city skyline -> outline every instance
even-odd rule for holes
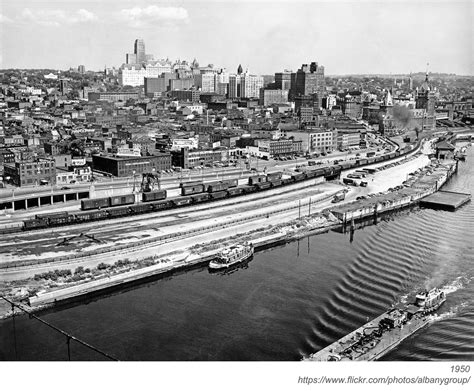
[[[464,1],[407,2],[393,1],[385,4],[369,1],[359,3],[336,1],[276,2],[186,1],[170,2],[142,1],[132,2],[125,0],[115,2],[107,1],[81,3],[73,0],[67,2],[51,1],[43,3],[21,0],[11,4],[4,4],[0,12],[1,35],[0,68],[41,68],[64,69],[84,64],[86,69],[99,70],[105,66],[118,67],[125,63],[125,54],[132,51],[135,39],[140,38],[146,42],[146,52],[160,58],[198,60],[201,66],[211,63],[233,72],[238,64],[256,74],[270,74],[286,69],[296,70],[307,58],[315,59],[325,66],[327,75],[346,74],[381,74],[418,72],[426,69],[429,62],[429,71],[473,75],[470,51],[472,47],[471,3]]]

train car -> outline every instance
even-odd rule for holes
[[[304,180],[306,178],[305,174],[301,173],[297,173],[299,174],[295,174],[291,175],[291,177],[293,180],[293,182],[296,182]]]
[[[294,182],[294,180],[291,176],[290,178],[286,178],[282,179],[282,185],[288,185]]]
[[[172,200],[173,204],[176,206],[181,206],[190,204],[192,201],[192,197],[180,197]]]
[[[244,195],[245,194],[247,194],[255,192],[258,189],[255,186],[245,185],[239,187],[243,190]]]
[[[196,203],[205,202],[209,200],[210,199],[210,195],[207,193],[203,193],[199,194],[192,196],[193,202]]]
[[[395,157],[401,156],[400,155],[400,151],[399,150],[395,152]]]
[[[24,220],[23,223],[24,224],[23,227],[24,230],[30,230],[35,229],[44,228],[48,226],[48,224],[47,220],[43,219],[32,219],[30,220]]]
[[[97,210],[99,211],[94,211],[83,213],[77,213],[74,215],[76,223],[80,223],[90,221],[95,221],[104,219],[108,217],[108,213],[104,210]]]
[[[210,193],[210,196],[213,200],[225,198],[227,195],[227,191],[220,191],[216,192]]]
[[[180,188],[192,186],[201,184],[204,182],[200,181],[190,181],[186,182],[181,182],[179,185]]]
[[[267,174],[267,181],[280,180],[282,177],[282,172],[274,172],[276,173],[271,173]]]
[[[212,184],[211,182],[205,191],[209,192],[207,193],[212,193],[217,192],[224,191],[228,189],[228,184],[223,182],[213,182]]]
[[[164,201],[152,202],[151,205],[154,211],[157,211],[164,210],[172,208],[175,204],[171,201],[167,200],[168,201]]]
[[[161,200],[166,199],[167,195],[167,194],[166,190],[160,190],[156,191],[148,192],[143,192],[142,195],[142,200],[143,202],[147,202]]]
[[[223,180],[222,182],[227,184],[228,188],[233,188],[238,186],[238,179],[226,179],[228,180]]]
[[[271,182],[264,182],[260,183],[256,183],[255,186],[258,190],[262,190],[269,189],[271,186]]]
[[[68,216],[68,212],[64,211],[60,212],[55,212],[51,213],[39,214],[35,215],[35,218],[38,219],[43,219],[47,220],[50,218],[63,218]]]
[[[96,198],[92,199],[87,199],[81,200],[81,210],[90,210],[94,209],[105,208],[110,206],[110,202],[109,198]]]
[[[349,162],[343,162],[339,163],[339,164],[343,170],[346,170],[351,168],[353,163]],[[323,173],[324,175],[324,172]]]
[[[47,219],[48,221],[48,225],[51,226],[59,226],[64,225],[71,224],[75,222],[75,217],[72,215],[66,214],[68,215],[58,216],[52,216]]]
[[[256,175],[248,178],[248,185],[252,186],[258,183],[262,183],[267,181],[267,176],[263,175]]]
[[[121,217],[129,215],[131,213],[129,207],[119,207],[121,208],[116,208],[108,209],[107,212],[110,218]]]
[[[358,161],[358,165],[360,166],[362,165],[366,165],[368,163],[368,159],[359,159]]]
[[[375,162],[380,162],[384,161],[384,157],[383,156],[379,156],[375,158]]]
[[[373,158],[369,158],[367,164],[371,164],[375,163],[376,159],[375,157],[371,157]]]
[[[135,195],[133,194],[129,194],[127,195],[109,197],[110,201],[110,205],[111,207],[115,206],[119,206],[133,204],[135,203]]]
[[[280,179],[276,179],[270,182],[271,183],[271,187],[274,188],[280,186],[281,186],[282,182],[282,180]]]
[[[237,196],[243,194],[244,190],[240,187],[234,187],[236,188],[232,188],[228,189],[227,194],[228,192],[228,196]]]
[[[196,194],[203,193],[204,191],[204,186],[201,182],[200,184],[190,185],[192,186],[186,186],[181,188],[181,194],[182,196],[186,196]]]
[[[149,204],[136,204],[128,207],[130,210],[132,214],[138,214],[150,212],[153,210],[153,205]]]
[[[388,155],[389,159],[392,159],[396,157],[396,152],[393,152]]]

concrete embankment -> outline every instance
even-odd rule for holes
[[[169,274],[181,270],[204,264],[215,258],[220,249],[215,249],[197,254],[187,253],[178,255],[162,260],[158,260],[156,264],[151,266],[125,272],[109,275],[104,275],[93,280],[66,287],[39,293],[28,298],[32,310],[39,310],[60,303],[75,301],[87,296],[107,292],[152,277]],[[286,232],[277,232],[254,239],[250,241],[254,246],[256,251],[290,241],[298,238],[298,235],[293,235]],[[328,230],[335,223],[329,223],[328,226],[314,229],[310,228],[306,230],[306,234],[314,234],[321,230]]]
[[[376,217],[380,214],[404,208],[419,203],[423,198],[432,194],[439,190],[449,179],[456,171],[456,164],[453,162],[443,164],[437,163],[430,166],[416,179],[406,180],[410,187],[403,188],[402,190],[355,201],[353,202],[330,208],[331,213],[345,224],[367,218],[372,217]]]
[[[413,181],[412,188],[407,188],[400,192],[388,193],[380,197],[364,200],[368,202],[365,206],[361,206],[360,201],[343,205],[330,209],[334,217],[339,220],[328,221],[324,224],[300,226],[296,228],[290,224],[280,230],[251,240],[257,249],[280,244],[309,235],[326,231],[351,221],[398,209],[415,204],[423,197],[434,192],[444,184],[455,171],[454,163],[448,164],[439,164],[427,169],[425,173]],[[177,258],[151,266],[102,278],[61,289],[42,293],[30,298],[30,303],[34,306],[42,306],[65,300],[76,299],[88,294],[113,288],[149,277],[167,273],[205,263],[215,256],[219,249],[215,249],[198,254],[190,254],[186,257]]]

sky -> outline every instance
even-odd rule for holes
[[[326,75],[372,73],[391,74],[428,71],[473,75],[473,2],[469,0],[414,0],[302,1],[264,0],[258,1],[202,0],[95,0],[0,0],[0,68],[42,68],[65,69],[83,64],[88,70],[97,70],[113,66],[118,67],[125,62],[125,54],[132,52],[135,38],[144,38],[146,51],[158,58],[189,60],[197,59],[202,67],[210,63],[234,73],[239,65],[255,74],[271,74],[287,69],[295,71],[304,63],[315,61],[324,66]]]

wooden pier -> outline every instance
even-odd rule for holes
[[[420,201],[420,206],[434,209],[438,209],[454,211],[461,206],[469,202],[471,198],[471,194],[467,193],[454,192],[448,191],[439,191],[424,198]]]

